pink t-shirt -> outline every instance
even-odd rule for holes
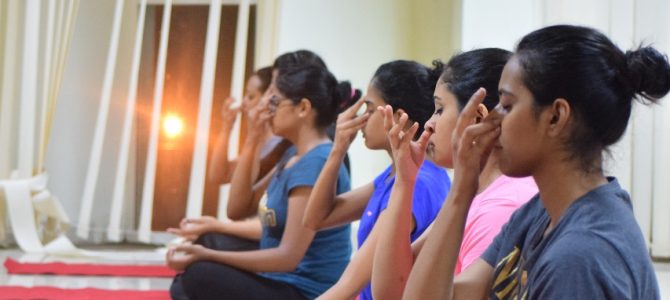
[[[532,177],[518,178],[513,178],[501,175],[482,192],[473,199],[466,221],[463,238],[457,263],[456,264],[455,274],[458,274],[465,269],[472,263],[482,255],[515,210],[528,201],[539,191]]]

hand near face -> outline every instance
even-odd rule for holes
[[[226,128],[232,128],[233,125],[240,111],[240,105],[234,105],[234,98],[227,98],[224,102],[222,106],[222,116],[223,126]]]
[[[267,99],[262,99],[258,104],[249,110],[248,121],[249,126],[248,139],[255,140],[261,140],[260,137],[264,136],[267,132],[271,130],[269,121],[273,115],[270,111],[268,107],[268,103]]]
[[[429,130],[424,131],[417,141],[412,140],[419,128],[419,124],[415,122],[409,128],[405,129],[409,118],[407,114],[403,113],[396,124],[393,115],[393,111],[391,106],[377,107],[384,115],[384,126],[392,151],[394,161],[396,165],[396,180],[401,180],[414,181],[425,158],[426,150],[431,133]]]
[[[336,130],[334,144],[333,148],[341,149],[346,151],[354,140],[358,131],[362,129],[365,126],[370,114],[366,113],[360,116],[356,116],[357,112],[365,102],[362,98],[349,108],[338,115],[336,125]]]
[[[219,221],[215,218],[210,216],[205,216],[197,218],[186,218],[182,219],[179,225],[179,228],[168,228],[167,231],[176,235],[178,235],[190,241],[194,241],[200,236],[205,233],[214,231],[214,229]]]
[[[452,142],[454,157],[454,163],[455,179],[465,183],[464,187],[476,191],[478,187],[478,178],[482,168],[495,142],[500,134],[500,126],[502,119],[494,115],[488,118],[485,118],[482,122],[476,123],[478,106],[482,103],[486,95],[486,91],[481,87],[470,99],[458,118],[452,137]]]

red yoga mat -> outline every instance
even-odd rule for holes
[[[11,258],[6,258],[4,265],[9,274],[43,274],[66,275],[108,276],[148,277],[174,277],[176,272],[163,265],[121,265],[99,264],[75,263],[62,263],[58,262],[50,263],[21,263]]]
[[[32,287],[10,286],[0,286],[0,299],[39,299],[62,300],[116,300],[120,299],[127,300],[169,300],[170,296],[168,291],[160,290],[162,291],[152,290],[147,291],[133,290],[107,290],[91,288],[77,289],[67,289],[52,287]]]

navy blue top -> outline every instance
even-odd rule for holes
[[[294,147],[288,149],[279,164],[280,168],[273,176],[267,190],[267,202],[265,206],[261,205],[259,214],[263,225],[263,229],[260,244],[261,249],[275,248],[279,246],[283,235],[287,219],[288,203],[290,191],[297,187],[310,187],[314,185],[320,172],[323,167],[332,148],[332,143],[326,143],[315,147],[303,155],[295,164],[288,168],[283,167],[289,159],[295,155],[296,151]],[[303,295],[310,299],[315,298],[333,285],[340,277],[349,261],[351,254],[350,226],[348,225],[317,232],[305,255],[294,272],[286,273],[263,273],[262,275],[271,279],[288,283],[299,289]],[[337,192],[339,194],[350,190],[350,180],[344,165],[340,165]],[[303,216],[297,216],[301,221]]]
[[[565,211],[553,230],[544,235],[550,219],[538,194],[514,213],[482,257],[487,263],[495,268],[493,284],[490,294],[491,299],[660,299],[657,281],[643,236],[633,215],[629,195],[622,189],[614,178],[608,178],[609,183],[592,190],[572,203]]]

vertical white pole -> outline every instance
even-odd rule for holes
[[[89,233],[90,221],[93,204],[93,199],[100,165],[105,132],[108,114],[117,55],[119,34],[124,0],[117,0],[115,8],[109,50],[107,58],[100,103],[97,118],[91,154],[89,161],[82,202],[82,206],[80,212],[77,233],[81,238],[87,238]]]
[[[650,245],[652,210],[652,181],[649,175],[653,174],[653,137],[651,128],[653,128],[653,113],[652,108],[640,105],[633,105],[632,128],[632,158],[633,164],[631,180],[631,196],[634,209],[634,213],[640,227],[647,243]]]
[[[27,178],[33,176],[34,150],[35,122],[37,90],[37,82],[38,76],[37,68],[39,44],[40,0],[27,0],[25,10],[25,27],[23,48],[23,71],[21,79],[21,98],[19,132],[22,132],[19,136],[19,178]]]
[[[652,255],[656,257],[662,257],[666,258],[670,257],[670,220],[668,216],[670,209],[670,177],[667,172],[670,167],[670,157],[667,156],[670,151],[670,135],[667,133],[670,128],[670,103],[664,101],[659,105],[654,108],[654,153],[653,157],[654,161],[653,173],[653,186],[652,245]],[[670,100],[667,96],[665,100]]]
[[[217,58],[219,34],[221,9],[221,0],[212,0],[210,4],[210,8],[208,20],[207,35],[201,80],[200,100],[194,152],[190,178],[186,215],[188,217],[196,217],[201,215],[202,211],[204,192],[204,183],[207,155],[212,102]]]
[[[247,40],[248,34],[249,12],[250,0],[240,0],[238,14],[236,35],[232,77],[231,88],[231,94],[238,105],[241,100],[243,95],[243,89],[246,64]],[[237,156],[239,146],[239,137],[240,120],[238,117],[232,129],[229,146],[229,156],[231,159]]]
[[[124,119],[122,136],[119,151],[119,157],[115,179],[110,217],[107,233],[108,239],[112,241],[119,241],[121,238],[121,223],[124,191],[125,187],[131,136],[133,124],[133,118],[135,110],[141,53],[146,11],[147,0],[141,0],[138,17],[135,38],[128,94]]]
[[[667,133],[670,129],[670,97],[666,96],[659,104],[654,106],[654,153],[653,192],[652,239],[653,241],[651,251],[653,256],[668,258],[670,257],[670,218],[667,217],[670,210],[670,176],[667,171],[670,167],[670,134]],[[654,37],[654,46],[664,53],[670,53],[670,4],[666,1],[654,1],[652,8],[655,14],[649,14],[654,16],[653,20],[657,20],[652,25]]]
[[[50,96],[50,90],[52,75],[51,65],[53,56],[53,33],[55,14],[55,1],[48,1],[47,21],[45,39],[46,37],[46,43],[44,49],[44,66],[42,88],[42,99],[41,114],[40,118],[41,122],[40,139],[37,168],[37,173],[42,172],[46,147],[46,135],[48,128],[50,125],[47,121],[47,111],[50,106],[49,102],[53,100]]]
[[[138,237],[140,241],[146,242],[150,242],[154,191],[155,178],[157,159],[157,148],[159,128],[160,124],[166,61],[172,4],[172,0],[166,0],[164,5],[162,21],[158,60],[157,64],[153,106],[149,145],[147,156],[142,197],[141,211]]]
[[[20,1],[16,0],[9,0],[7,3],[7,13],[5,39],[5,44],[3,64],[3,73],[1,85],[2,87],[0,97],[0,145],[4,145],[5,150],[0,153],[0,179],[4,178],[8,178],[13,167],[11,157],[14,151],[9,151],[8,147],[13,144],[11,134],[14,127],[13,122],[14,118],[13,114],[16,96],[16,80],[15,71],[17,66],[16,59],[18,55],[18,45],[15,45],[19,39],[18,30],[18,19]]]

